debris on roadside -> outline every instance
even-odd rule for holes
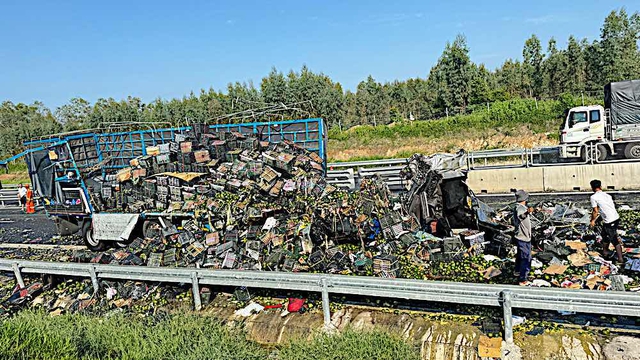
[[[132,159],[125,168],[93,173],[86,183],[91,193],[92,203],[100,213],[141,214],[142,231],[134,234],[128,243],[118,243],[118,247],[98,252],[84,251],[58,252],[56,257],[69,261],[119,265],[327,273],[495,283],[514,283],[513,271],[512,208],[495,209],[480,201],[466,185],[465,153],[412,156],[402,174],[407,191],[396,195],[376,176],[362,179],[358,191],[350,192],[326,183],[323,161],[317,154],[289,141],[274,143],[261,142],[251,135],[233,132],[216,134],[200,133],[177,134],[175,141],[147,148],[147,155]],[[571,204],[540,203],[532,216],[534,257],[530,275],[531,285],[602,290],[637,289],[640,270],[640,231],[637,227],[639,218],[628,218],[622,235],[626,248],[627,263],[619,267],[601,256],[599,232],[588,228],[590,213]],[[11,256],[38,259],[28,251],[16,249]],[[623,272],[627,278],[615,280]]]

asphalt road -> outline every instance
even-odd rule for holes
[[[590,197],[591,193],[578,193],[574,194],[568,193],[561,193],[557,194],[550,193],[546,194],[532,194],[529,201],[532,204],[547,202],[550,203],[574,203],[579,207],[590,209]],[[635,209],[640,209],[640,192],[609,192],[619,208],[625,206]],[[513,194],[501,194],[497,195],[477,194],[480,200],[497,209],[513,203],[515,200]]]
[[[0,242],[5,243],[51,244],[81,244],[82,240],[79,236],[65,237],[60,237],[53,221],[43,212],[32,214],[25,214],[17,210],[0,210]]]

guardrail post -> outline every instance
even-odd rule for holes
[[[527,163],[531,166],[533,166],[534,159],[533,150],[534,149],[528,149],[526,150],[527,154]]]
[[[197,272],[192,272],[191,274],[192,286],[192,290],[194,302],[194,306],[195,310],[201,310],[202,306],[200,294],[199,284],[198,279]]]
[[[18,284],[21,289],[25,288],[25,284],[21,274],[20,269],[18,263],[14,263],[12,266],[13,271],[16,278],[16,280]]]
[[[502,302],[504,322],[504,341],[510,344],[513,343],[513,335],[512,312],[512,295],[511,291],[506,290],[501,293],[502,295]]]
[[[329,328],[331,324],[330,305],[329,295],[328,288],[328,283],[326,278],[322,278],[321,280],[322,290],[322,303],[324,319],[324,325],[325,329]]]
[[[99,291],[99,283],[96,271],[95,266],[91,266],[91,267],[89,270],[92,283],[94,290],[94,294],[98,293]]]

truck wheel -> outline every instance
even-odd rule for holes
[[[159,222],[155,220],[145,220],[143,223],[142,229],[142,233],[144,238],[149,238],[154,239],[162,236],[162,230],[161,226]]]
[[[92,251],[103,251],[106,247],[104,243],[100,241],[95,239],[92,226],[92,222],[89,220],[85,220],[83,224],[82,231],[82,235],[84,242],[88,249]]]
[[[584,163],[585,162],[591,162],[592,154],[591,155],[591,150],[589,146],[586,146],[581,153],[580,157],[580,161]]]
[[[596,156],[597,162],[601,162],[606,161],[609,155],[608,154],[608,150],[606,146],[602,145],[597,145],[596,150]]]
[[[640,143],[630,143],[626,145],[624,152],[625,158],[630,159],[640,159]]]

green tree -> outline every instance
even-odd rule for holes
[[[270,104],[288,103],[287,95],[288,91],[287,80],[283,74],[274,67],[267,76],[262,79],[260,87],[263,101]]]
[[[478,65],[472,64],[471,91],[469,100],[471,104],[475,104],[484,103],[490,100],[491,72],[482,64]]]
[[[438,62],[430,73],[429,79],[437,90],[438,96],[437,105],[451,109],[456,108],[462,113],[468,105],[471,92],[471,85],[473,74],[473,68],[468,54],[469,50],[467,45],[466,38],[462,35],[457,35],[453,43],[447,43],[445,49]]]
[[[407,88],[407,83],[396,80],[392,82],[384,84],[383,88],[386,93],[389,100],[390,114],[391,121],[400,121],[409,118],[408,110],[409,112],[409,98],[410,94]]]
[[[528,91],[530,96],[540,96],[542,92],[543,81],[542,70],[543,57],[541,44],[539,39],[536,35],[532,35],[529,39],[526,40],[523,50],[523,64],[524,70],[523,85]]]
[[[574,94],[578,94],[584,91],[586,87],[587,75],[587,67],[583,51],[582,44],[577,41],[575,37],[572,34],[569,38],[566,54],[567,62],[567,73],[566,77],[569,81],[567,90]]]
[[[227,89],[226,105],[225,107],[228,114],[233,114],[242,112],[257,108],[264,107],[264,104],[261,92],[257,89],[255,87],[252,82],[244,83],[236,82],[228,84]],[[257,120],[256,117],[249,114],[246,118],[248,120]]]
[[[62,125],[57,122],[50,110],[45,107],[41,102],[35,102],[30,105],[21,103],[15,104],[6,100],[0,106],[0,145],[0,157],[5,158],[22,151],[22,142],[41,136],[58,133],[62,131]]]
[[[216,118],[226,114],[227,113],[224,106],[226,95],[221,92],[215,91],[212,87],[207,91],[201,90],[201,93],[199,97],[199,101],[202,102],[206,110],[206,121],[209,122],[213,121]]]
[[[365,82],[364,80],[358,84],[356,95],[358,113],[363,124],[376,125],[390,123],[389,113],[388,100],[381,84],[375,81],[375,80],[370,74]]]
[[[420,119],[425,120],[433,117],[436,112],[435,105],[437,95],[436,94],[436,89],[430,85],[430,84],[427,80],[419,78],[411,79],[406,81],[406,85],[408,97],[409,115],[408,113],[407,118]]]
[[[357,95],[350,91],[346,91],[344,98],[344,102],[341,119],[338,123],[339,129],[343,130],[357,125],[361,124],[361,119],[359,114],[358,103]]]
[[[567,64],[565,52],[558,50],[556,40],[552,37],[549,41],[547,53],[547,58],[544,64],[544,86],[547,97],[555,97],[561,94],[567,90],[567,85],[568,81],[567,74]]]
[[[582,44],[585,64],[585,88],[590,94],[596,92],[602,91],[605,82],[602,70],[602,48],[599,42],[595,41],[589,44],[584,39]]]
[[[329,127],[337,126],[342,114],[342,109],[344,98],[343,90],[339,83],[335,83],[327,76],[321,73],[317,74],[312,72],[305,64],[299,73],[290,72],[287,86],[290,94],[287,103],[295,103],[294,108],[301,110],[291,112],[288,116],[296,118],[303,116],[321,117],[325,119]]]
[[[516,60],[508,59],[496,72],[497,83],[501,91],[504,95],[496,100],[504,100],[512,98],[522,97],[527,95],[528,91],[525,86],[524,77],[525,72],[520,62]]]
[[[638,50],[638,41],[640,38],[640,15],[636,12],[629,16],[624,8],[617,12],[613,11],[607,16],[601,29],[601,52],[603,80],[607,82],[626,80],[636,78],[640,76],[640,54]]]
[[[91,106],[89,102],[81,98],[72,98],[68,103],[57,108],[54,113],[56,120],[64,127],[65,131],[71,131],[85,129],[87,120],[91,111]]]

